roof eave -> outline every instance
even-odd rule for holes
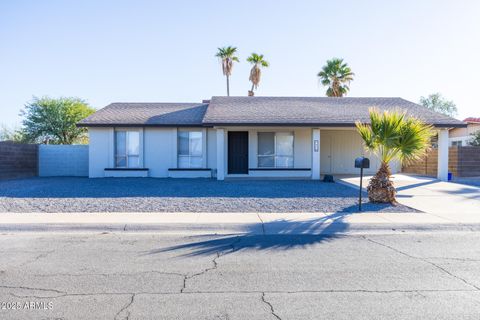
[[[333,122],[325,123],[296,123],[292,122],[288,123],[256,123],[234,122],[204,122],[204,125],[213,126],[270,126],[268,127],[277,126],[287,126],[294,127],[292,126],[303,127],[356,127],[355,123],[331,123]],[[451,124],[437,123],[432,125],[436,128],[461,128],[468,126],[465,124],[459,123]]]
[[[170,128],[175,127],[206,127],[205,125],[201,124],[145,124],[137,123],[139,124],[129,123],[77,123],[76,126],[79,127],[133,127],[166,127]]]

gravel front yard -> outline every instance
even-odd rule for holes
[[[203,212],[357,212],[357,190],[335,183],[326,183],[315,181],[250,181],[219,181],[208,179],[186,179],[116,178],[93,179],[83,178],[32,178],[0,181],[0,212]],[[416,210],[403,206],[394,206],[364,203],[363,211],[379,211],[412,212]]]

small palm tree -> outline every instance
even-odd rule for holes
[[[334,58],[327,61],[327,63],[317,75],[320,78],[321,84],[328,87],[326,94],[329,97],[343,97],[350,90],[349,85],[355,75],[350,68],[347,63],[344,63],[343,59]]]
[[[223,75],[226,76],[227,88],[227,96],[229,96],[229,79],[231,75],[233,68],[233,62],[239,62],[239,60],[237,56],[236,55],[237,51],[237,47],[228,46],[226,47],[218,48],[218,50],[216,54],[216,58],[217,57],[220,59],[222,66]]]
[[[428,125],[416,118],[407,116],[404,112],[396,111],[385,111],[382,113],[375,109],[370,109],[370,124],[356,123],[357,130],[364,141],[366,149],[374,154],[380,159],[381,163],[379,170],[370,181],[367,189],[370,202],[385,203],[396,203],[395,195],[396,191],[393,183],[390,178],[391,174],[389,162],[393,160],[399,160],[403,163],[407,164],[423,156],[430,146],[430,142],[433,134],[432,126]]]
[[[254,94],[254,89],[257,89],[260,82],[261,76],[261,67],[268,67],[269,63],[265,60],[264,61],[264,56],[261,54],[252,53],[247,59],[247,61],[254,65],[253,66],[250,72],[249,80],[252,82],[252,87],[250,91],[249,92],[249,96],[253,96]]]

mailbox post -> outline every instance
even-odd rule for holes
[[[370,168],[370,162],[368,158],[364,157],[357,157],[355,160],[355,168],[360,168],[360,181],[359,200],[359,211],[363,210],[362,209],[362,189],[363,175],[363,171],[364,167],[366,169]]]

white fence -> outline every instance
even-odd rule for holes
[[[39,176],[43,177],[54,176],[88,176],[88,145],[39,145],[39,164],[38,168]]]

